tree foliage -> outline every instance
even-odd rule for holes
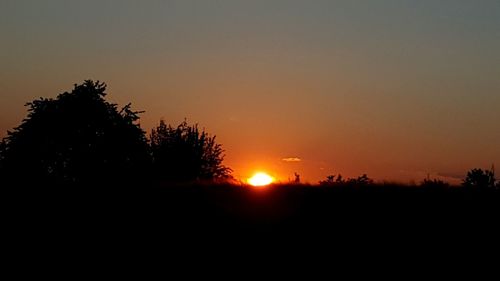
[[[17,181],[28,179],[38,182],[43,181],[66,183],[110,179],[129,178],[138,174],[148,162],[147,140],[143,131],[137,123],[139,112],[132,111],[129,104],[119,110],[117,105],[105,101],[106,87],[104,83],[88,80],[80,85],[75,85],[71,92],[65,92],[59,95],[54,99],[40,98],[26,104],[28,108],[28,115],[0,144],[0,163],[2,171]]]
[[[230,175],[231,169],[226,167],[222,164],[224,156],[222,146],[215,141],[215,136],[211,136],[203,130],[199,130],[198,125],[191,126],[185,121],[175,127],[168,125],[162,120],[158,126],[152,130],[150,137],[150,143],[153,160],[154,172],[157,178],[175,181],[212,180],[226,178]]]
[[[496,181],[495,176],[493,169],[491,170],[473,169],[468,172],[466,177],[463,182],[463,186],[467,187],[478,188],[494,188],[495,186]]]

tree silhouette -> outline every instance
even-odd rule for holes
[[[341,174],[337,175],[331,175],[327,176],[326,180],[320,181],[319,184],[323,186],[341,186],[345,185],[354,186],[366,186],[371,185],[374,183],[373,179],[369,178],[366,174],[361,175],[356,178],[348,178],[347,180],[343,178]]]
[[[369,178],[366,173],[362,175],[355,178],[348,179],[347,183],[360,186],[372,185],[374,183],[373,179]]]
[[[482,188],[494,188],[495,186],[496,179],[493,170],[472,169],[468,172],[466,177],[463,182],[463,186],[467,187]]]
[[[158,179],[176,181],[210,180],[228,178],[232,170],[222,165],[224,156],[222,146],[215,142],[215,136],[211,136],[204,131],[200,131],[197,125],[191,126],[185,121],[175,128],[167,124],[161,119],[159,126],[152,130],[150,138],[153,161],[154,173]]]
[[[146,138],[144,132],[136,122],[139,118],[138,112],[132,111],[129,104],[118,111],[117,105],[106,102],[104,98],[106,87],[104,83],[88,80],[80,85],[75,85],[73,91],[60,94],[56,99],[41,98],[26,104],[28,108],[28,115],[17,128],[10,132],[0,145],[0,163],[2,171],[12,179],[17,182],[21,181],[70,183],[93,182],[97,183],[108,180],[117,181],[140,177],[141,169],[145,168],[149,158]]]
[[[319,180],[319,184],[325,186],[329,186],[337,184],[341,184],[345,183],[343,180],[341,175],[339,174],[337,178],[338,179],[335,179],[336,175],[330,175],[326,177],[326,180],[320,181]]]

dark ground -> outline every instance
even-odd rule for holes
[[[448,268],[443,265],[451,261],[450,270],[457,273],[477,261],[484,268],[497,268],[498,263],[500,191],[496,190],[467,190],[459,188],[420,188],[400,186],[339,187],[297,186],[275,186],[259,189],[248,187],[224,185],[178,185],[156,184],[131,188],[123,187],[20,187],[3,189],[2,252],[14,266],[21,266],[17,273],[29,272],[32,265],[43,265],[37,274],[48,268],[50,273],[60,273],[62,268],[71,268],[73,274],[101,268],[114,270],[113,263],[121,264],[116,271],[125,274],[141,263],[159,268],[166,264],[180,266],[182,274],[187,276],[194,273],[207,274],[199,264],[206,264],[212,270],[220,269],[227,274],[229,266],[236,266],[240,277],[269,268],[292,275],[306,264],[315,268],[304,276],[309,279],[314,272],[335,272],[344,268],[351,276],[363,273],[373,274],[373,268],[400,276],[411,276],[434,266],[446,272]],[[412,268],[399,275],[396,270],[401,266]],[[276,266],[285,260],[284,267]]]
[[[252,270],[265,266],[276,269],[276,262],[286,261],[284,270],[290,274],[307,263],[327,269],[343,267],[338,263],[332,263],[333,258],[354,267],[359,263],[371,265],[380,264],[392,271],[397,264],[409,265],[416,271],[427,267],[423,264],[433,264],[442,269],[442,263],[450,261],[465,263],[491,261],[493,269],[497,266],[500,236],[499,225],[500,192],[496,190],[467,190],[459,188],[420,188],[400,186],[373,186],[365,187],[273,186],[259,189],[250,187],[223,185],[177,185],[156,184],[131,188],[123,187],[27,187],[5,188],[1,197],[3,210],[2,228],[3,254],[13,266],[21,266],[20,272],[27,271],[22,266],[28,264],[50,269],[51,273],[60,271],[60,267],[68,267],[78,272],[101,267],[109,269],[112,262],[133,267],[139,262],[151,265],[178,264],[189,268],[185,274],[196,272],[199,264],[209,264],[212,269],[220,266],[226,271],[228,263]],[[128,269],[120,268],[118,272],[125,273]],[[358,268],[354,273],[367,270]]]
[[[456,188],[423,188],[399,186],[339,187],[325,187],[301,185],[273,186],[262,188],[225,185],[158,185],[131,188],[121,187],[100,187],[16,188],[14,192],[7,192],[3,198],[6,216],[30,232],[49,232],[53,229],[74,229],[91,232],[111,231],[122,228],[128,232],[134,232],[183,236],[198,233],[214,234],[231,232],[244,234],[249,233],[276,235],[336,233],[362,232],[374,235],[381,231],[388,230],[417,233],[430,231],[461,232],[468,228],[488,232],[499,224],[500,190],[480,190]]]

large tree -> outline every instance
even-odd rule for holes
[[[129,104],[119,110],[116,104],[105,101],[106,87],[104,83],[88,80],[80,85],[75,85],[71,92],[64,92],[53,99],[41,98],[27,104],[28,110],[28,115],[17,128],[10,132],[0,145],[0,168],[5,175],[16,182],[54,182],[63,183],[88,182],[97,183],[110,181],[115,182],[137,178],[149,160],[147,141],[144,132],[137,123],[139,112],[132,111]]]
[[[191,126],[185,121],[176,127],[166,124],[162,119],[158,127],[154,128],[150,136],[151,147],[153,159],[154,172],[157,178],[166,180],[177,181],[211,180],[227,178],[232,170],[222,165],[224,156],[222,146],[215,141],[215,136],[211,136],[203,130],[199,130],[197,125]]]

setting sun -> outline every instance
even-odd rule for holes
[[[261,172],[259,172],[255,174],[250,178],[248,179],[248,183],[253,186],[263,186],[271,184],[275,179],[269,175],[265,173]]]

